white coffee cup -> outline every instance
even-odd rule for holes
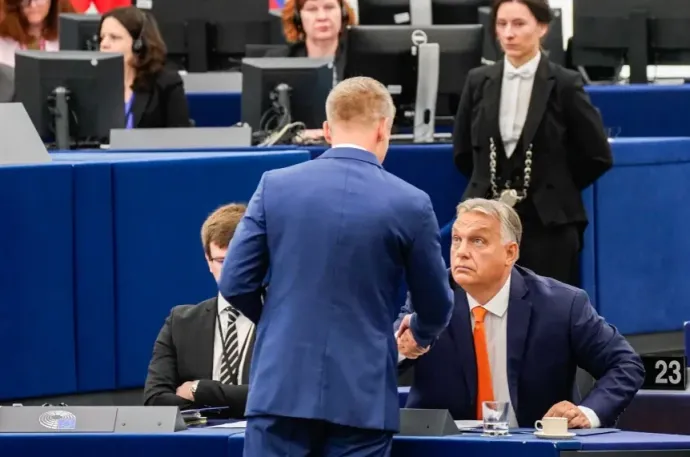
[[[568,419],[563,417],[546,417],[541,420],[537,420],[534,425],[535,429],[543,435],[562,436],[568,433]]]

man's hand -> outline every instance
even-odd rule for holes
[[[181,397],[190,401],[194,401],[194,395],[191,390],[192,386],[197,382],[195,381],[187,381],[178,387],[176,391],[176,395]]]
[[[396,337],[398,346],[398,350],[400,354],[409,359],[415,359],[429,351],[429,347],[423,348],[418,345],[410,329],[410,325],[411,315],[406,315],[403,319],[397,332],[396,333]]]
[[[568,401],[561,401],[551,407],[544,417],[564,417],[568,419],[568,428],[578,429],[591,428],[591,424],[589,420],[579,407]]]

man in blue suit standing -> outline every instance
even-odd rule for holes
[[[569,428],[593,428],[613,425],[644,382],[644,369],[639,357],[619,332],[598,315],[584,291],[513,265],[518,259],[522,228],[518,213],[502,202],[472,198],[460,204],[452,231],[450,278],[445,272],[455,291],[455,308],[448,328],[429,352],[416,359],[403,362],[415,365],[414,377],[407,403],[410,408],[448,409],[456,420],[480,418],[482,401],[500,401],[509,403],[510,426],[533,427],[535,421],[547,416],[568,418]],[[598,380],[593,388],[581,401],[574,394],[575,375],[578,365]],[[400,337],[400,351],[406,353],[405,338]]]
[[[245,457],[294,456],[389,456],[393,433],[399,429],[399,411],[397,395],[397,345],[392,332],[397,297],[403,276],[417,305],[408,323],[414,342],[412,353],[423,353],[447,326],[453,308],[452,293],[444,273],[437,221],[428,195],[384,170],[382,165],[388,146],[395,109],[387,89],[372,78],[355,78],[344,80],[331,91],[326,104],[327,118],[323,134],[333,147],[315,160],[264,174],[229,247],[219,285],[222,296],[258,325],[250,379],[245,440]],[[262,286],[270,266],[270,282],[262,304]]]

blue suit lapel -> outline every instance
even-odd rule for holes
[[[476,361],[470,315],[466,292],[458,286],[454,286],[455,305],[453,315],[448,328],[458,354],[458,361],[463,370],[466,385],[468,388],[468,398],[474,403],[476,399],[477,391],[477,378]]]
[[[517,414],[518,406],[518,383],[522,369],[523,357],[529,331],[532,307],[531,302],[527,299],[528,289],[521,272],[517,269],[513,268],[511,279],[509,304],[508,309],[507,336],[507,371],[509,390],[513,409]]]

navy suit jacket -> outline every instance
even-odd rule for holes
[[[515,267],[512,272],[507,320],[507,372],[511,402],[520,427],[531,427],[556,403],[565,400],[590,408],[597,414],[603,426],[612,426],[644,382],[644,369],[640,358],[620,333],[597,314],[585,291],[536,274],[526,269]],[[407,403],[408,408],[448,409],[456,420],[476,418],[477,373],[469,307],[465,291],[450,279],[455,291],[455,309],[449,326],[429,352],[418,359],[405,362],[415,366],[414,377]],[[581,402],[574,398],[575,373],[578,366],[590,373],[597,381],[593,388]]]
[[[399,309],[396,303],[404,273],[411,295],[419,304],[410,326],[421,345],[433,342],[447,325],[454,305],[441,252],[438,225],[428,195],[384,170],[373,154],[361,149],[340,147],[328,150],[317,159],[291,167],[265,172],[231,241],[219,284],[221,293],[257,325],[257,337],[251,369],[247,416],[266,415],[313,419],[359,428],[397,431],[400,425],[397,392],[397,345],[391,329]],[[270,281],[263,306],[260,295],[263,281],[270,266]]]

